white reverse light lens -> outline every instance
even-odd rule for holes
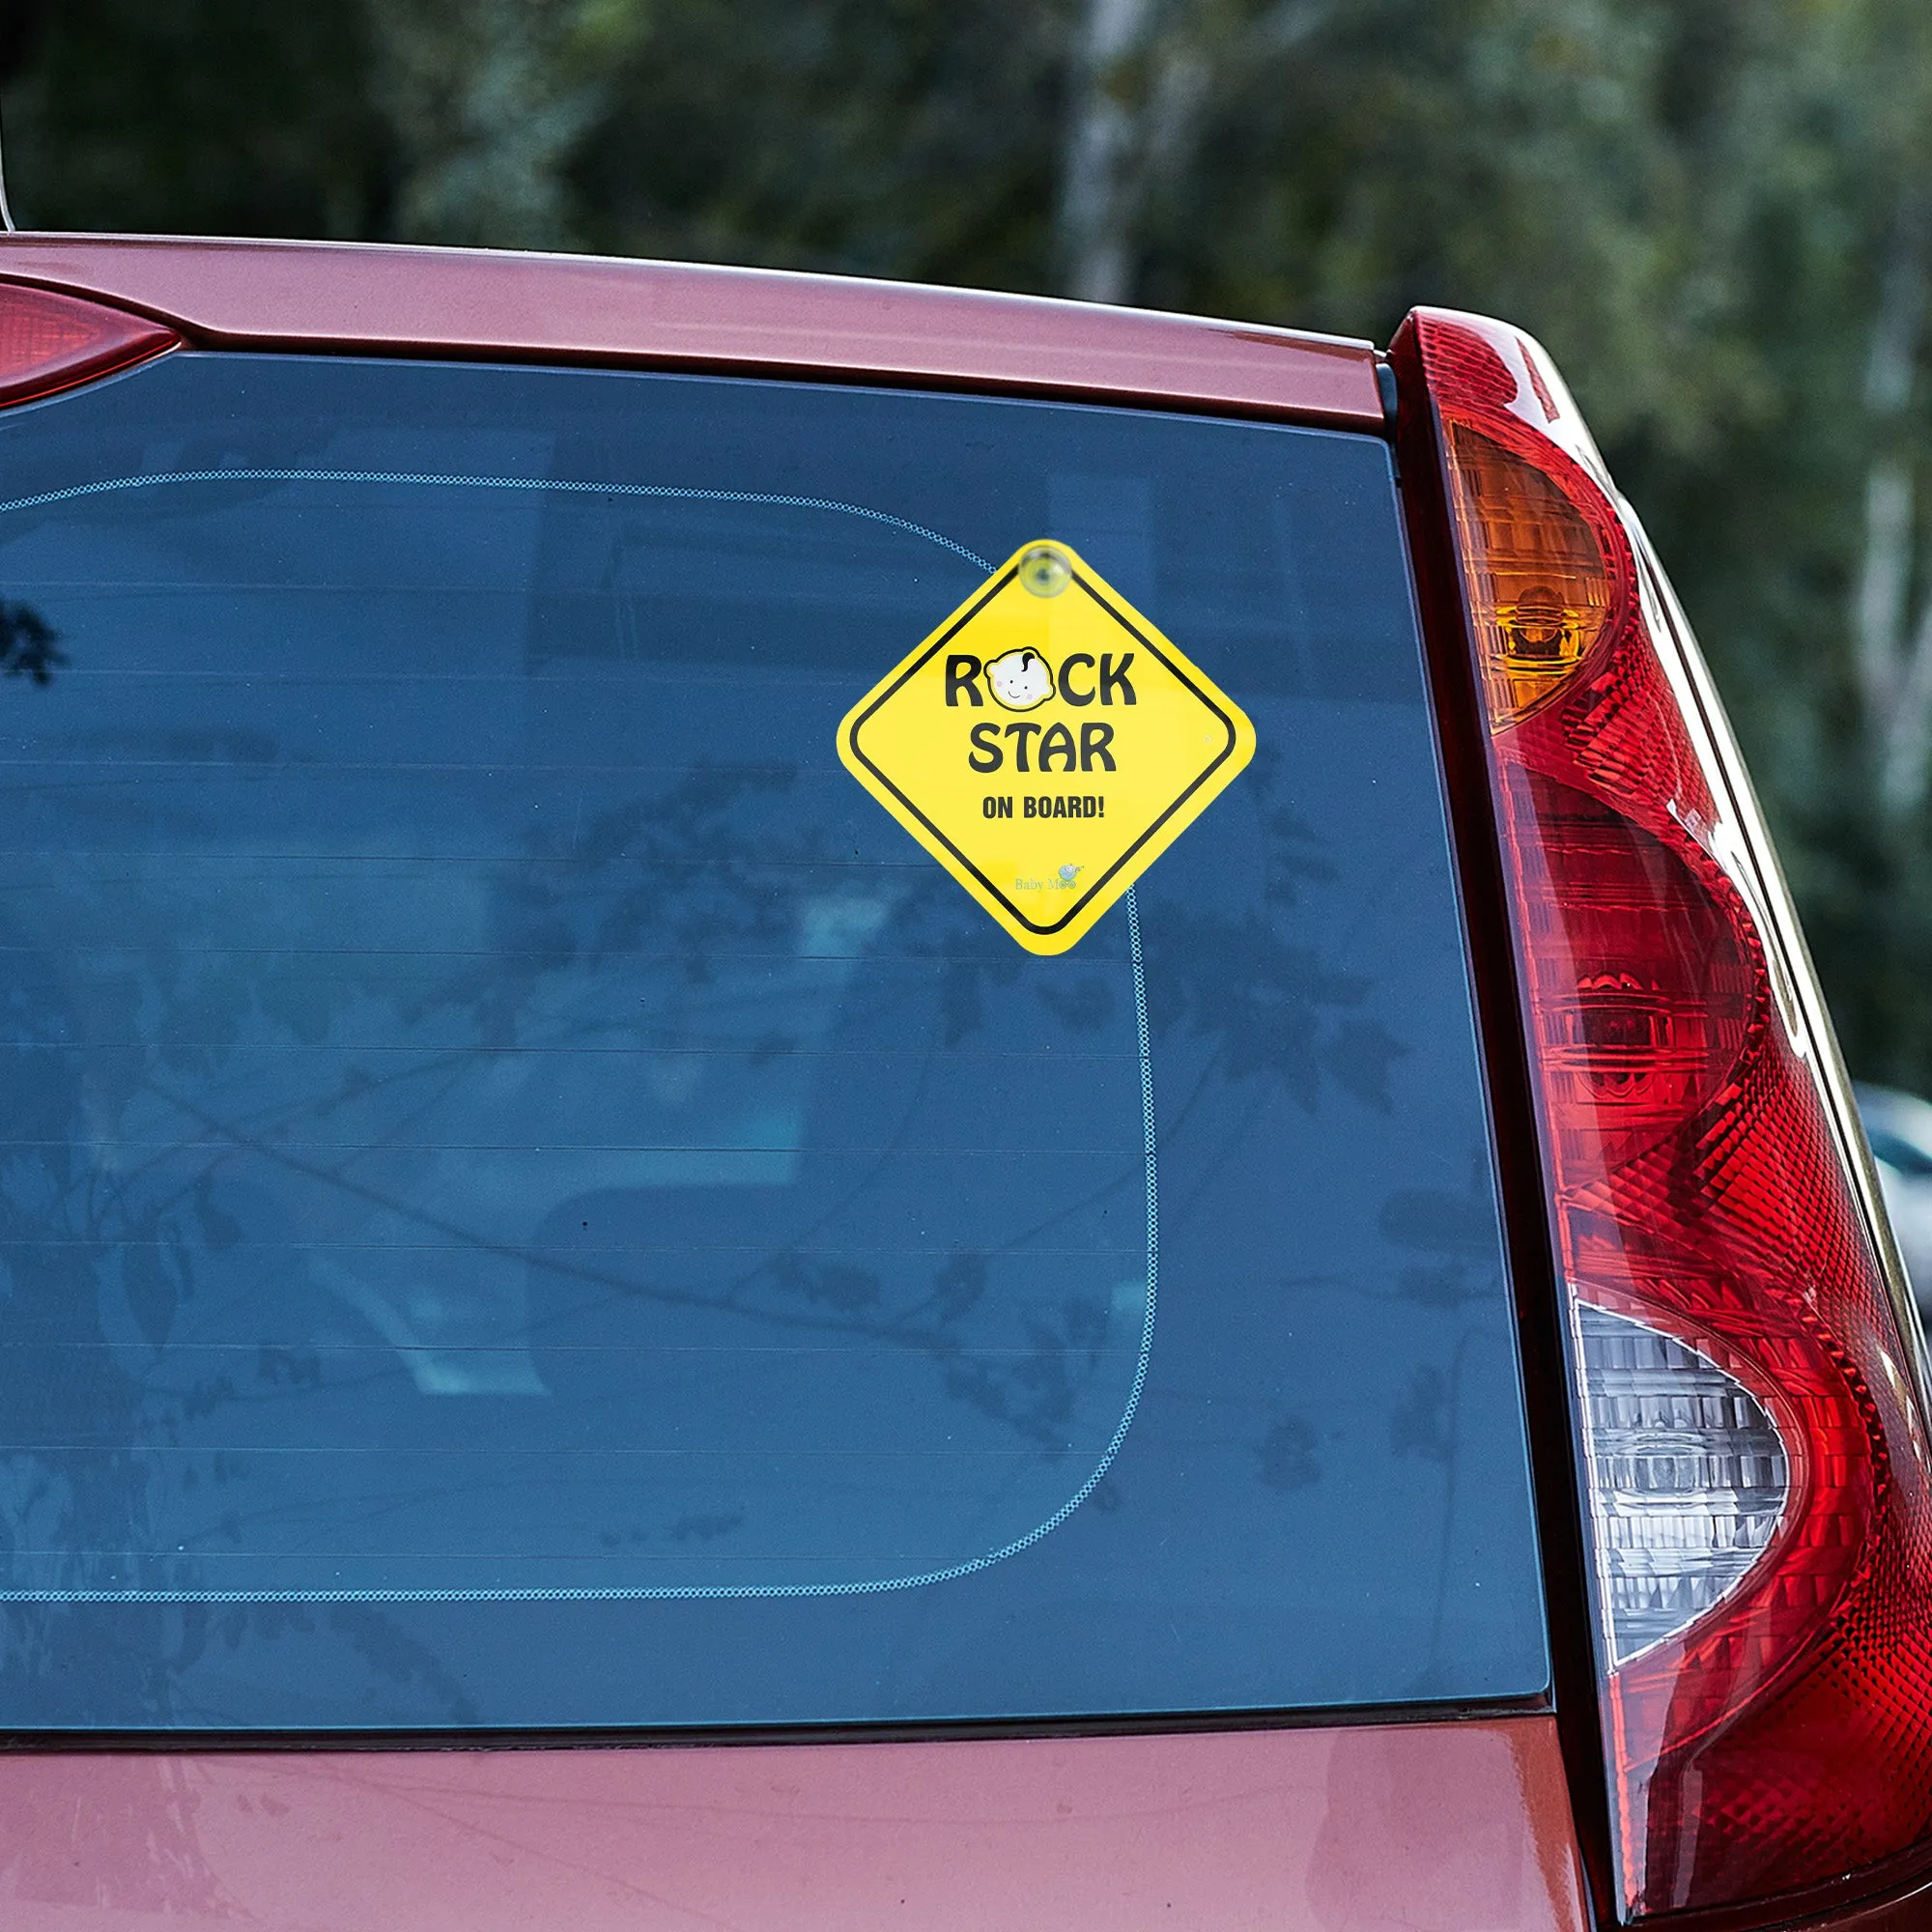
[[[1615,1663],[1621,1664],[1693,1623],[1736,1586],[1773,1539],[1789,1491],[1789,1467],[1783,1442],[1771,1416],[1744,1386],[1704,1356],[1665,1334],[1587,1303],[1577,1303],[1596,1563]]]

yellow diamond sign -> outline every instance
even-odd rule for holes
[[[1157,629],[1064,543],[1024,545],[845,716],[838,750],[846,767],[1024,949],[1042,954],[1067,951],[1247,764],[1255,746],[1248,718]]]

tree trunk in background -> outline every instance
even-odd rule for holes
[[[1917,546],[1916,480],[1908,436],[1908,416],[1925,327],[1927,297],[1927,208],[1916,193],[1901,204],[1869,344],[1863,391],[1875,448],[1866,478],[1863,554],[1854,607],[1855,663],[1881,802],[1889,820],[1898,824],[1923,808],[1932,762],[1932,586],[1925,587],[1916,623],[1911,614]]]
[[[1065,292],[1080,299],[1109,303],[1124,301],[1132,284],[1131,243],[1146,86],[1145,72],[1156,0],[1086,0],[1081,23],[1059,214],[1059,237]]]
[[[1332,0],[1280,0],[1260,10],[1241,0],[1082,0],[1056,228],[1063,287],[1077,298],[1111,303],[1131,299],[1137,278],[1137,244],[1152,188],[1181,182],[1191,161],[1215,84],[1230,73],[1284,59],[1328,21]]]

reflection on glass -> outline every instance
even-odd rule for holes
[[[664,379],[185,356],[12,422],[0,571],[18,675],[0,692],[0,1715],[16,1723],[259,1725],[782,1721],[1515,1694],[1542,1683],[1542,1622],[1513,1354],[1460,933],[1384,451],[1370,440],[1090,411]],[[1165,622],[1254,718],[1263,748],[1247,773],[1069,955],[1015,949],[838,768],[833,730],[849,702],[1026,535],[1072,543]]]

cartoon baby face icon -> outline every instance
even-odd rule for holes
[[[1016,648],[991,660],[984,666],[987,678],[998,703],[1011,711],[1026,711],[1034,709],[1055,695],[1055,685],[1052,670],[1046,660],[1032,648]]]

